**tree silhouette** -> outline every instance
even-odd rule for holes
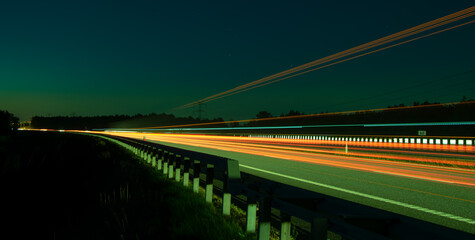
[[[18,117],[14,116],[13,114],[8,112],[9,111],[4,111],[0,110],[0,134],[11,132],[12,129],[17,129],[19,126],[19,121]]]
[[[256,116],[256,118],[260,119],[263,118],[271,118],[273,117],[272,114],[266,111],[260,111]]]

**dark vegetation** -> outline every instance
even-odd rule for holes
[[[274,134],[325,134],[348,135],[417,135],[419,130],[425,130],[428,136],[473,136],[475,129],[475,125],[448,125],[426,126],[396,126],[370,127],[360,126],[365,124],[406,123],[445,122],[452,122],[475,121],[475,101],[463,99],[462,102],[456,104],[440,105],[430,105],[435,103],[424,102],[422,103],[415,102],[412,107],[405,108],[403,104],[396,105],[377,111],[362,111],[347,113],[336,114],[330,113],[323,113],[319,116],[301,117],[292,117],[305,114],[296,111],[292,111],[287,114],[282,114],[280,119],[249,122],[248,126],[258,127],[263,126],[301,126],[324,125],[341,125],[360,124],[357,126],[339,126],[317,127],[309,127],[298,129],[268,129],[256,130],[251,133]],[[260,112],[257,117],[269,114]]]
[[[189,190],[176,183],[168,181],[151,168],[147,166],[124,149],[101,138],[67,133],[60,133],[22,131],[0,140],[0,179],[1,199],[2,236],[9,236],[13,239],[243,239],[240,228],[236,224],[224,219],[217,210]]]
[[[73,117],[66,116],[46,117],[36,116],[32,118],[31,124],[33,128],[62,129],[88,130],[110,128],[136,128],[147,127],[164,126],[188,124],[212,122],[222,122],[223,118],[209,119],[201,119],[190,117],[176,117],[172,114],[161,113],[161,114],[152,113],[147,115],[138,114],[133,116],[123,115],[100,116],[88,117],[79,117],[81,116]],[[226,126],[223,124],[215,124],[214,127],[221,126]]]
[[[267,111],[261,111],[256,115],[256,121],[252,121],[244,123],[219,123],[211,125],[204,125],[207,127],[238,127],[247,126],[251,127],[270,126],[297,126],[320,125],[364,124],[381,123],[406,123],[429,122],[440,122],[475,121],[475,101],[463,97],[462,102],[456,104],[429,106],[437,103],[426,102],[413,102],[413,108],[400,108],[407,107],[402,104],[395,105],[378,111],[362,111],[336,114],[324,112],[317,116],[305,117],[297,117],[305,113],[292,110],[285,114],[281,114],[279,119],[259,121],[257,119],[270,118],[274,116]],[[179,125],[212,122],[221,122],[222,118],[214,119],[203,119],[178,117],[168,114],[151,114],[147,115],[125,116],[124,115],[93,117],[34,117],[32,120],[32,127],[37,128],[70,129],[90,129],[113,128],[135,128]],[[390,128],[384,129],[378,128],[359,130],[355,131],[355,128],[342,127],[338,129],[334,128],[304,129],[312,132],[298,132],[299,130],[292,129],[293,133],[328,134],[326,133],[341,134],[351,133],[356,134],[412,134],[417,133],[418,128],[404,128],[408,132],[402,133],[400,126],[394,129]],[[454,131],[453,127],[448,128],[437,126],[437,131],[442,130],[436,133],[432,131],[432,135],[459,134],[464,135],[469,129],[459,129]],[[187,126],[188,127],[203,127],[203,125]],[[279,130],[279,133],[286,134],[285,130]]]
[[[11,131],[17,129],[19,125],[19,119],[11,113],[7,112],[9,111],[4,111],[0,110],[0,134],[5,134],[13,132]]]
[[[431,103],[426,101],[422,103],[416,102],[412,105],[416,108],[399,108],[404,107],[409,107],[402,104],[386,107],[386,109],[377,111],[358,111],[356,112],[335,114],[321,111],[320,116],[302,117],[298,117],[294,118],[294,116],[305,115],[305,113],[292,110],[289,113],[280,115],[281,119],[250,122],[249,126],[281,126],[304,125],[331,124],[360,124],[383,123],[405,123],[428,122],[442,122],[465,121],[471,121],[475,120],[475,101],[463,102],[459,104],[442,105],[430,106],[437,103]],[[256,116],[257,119],[266,117],[267,118],[274,117],[266,111],[261,111]],[[429,106],[421,107],[428,104]]]

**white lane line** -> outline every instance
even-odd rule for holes
[[[319,183],[282,174],[260,169],[245,165],[240,164],[240,167],[242,167],[265,173],[282,177],[310,184],[335,190],[343,192],[376,200],[383,202],[408,208],[439,216],[448,218],[462,222],[471,224],[475,224],[475,220],[470,219],[450,214],[413,205],[392,200],[368,194],[358,192],[346,189],[325,184]]]

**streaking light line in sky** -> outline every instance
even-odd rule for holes
[[[311,72],[328,67],[344,62],[378,52],[410,42],[427,37],[459,27],[475,22],[475,20],[464,23],[432,33],[426,35],[411,39],[398,43],[385,47],[368,52],[355,56],[351,57],[335,62],[322,66],[304,71],[291,75],[269,81],[247,88],[237,91],[225,94],[225,95],[218,96],[212,99],[200,102],[200,103],[204,103],[226,97],[256,88],[260,87],[277,82],[290,78],[305,74]]]
[[[361,47],[372,43],[377,42],[383,39],[400,34],[402,32],[395,34],[389,36],[381,39],[376,40],[372,42],[365,44],[359,46],[324,58],[315,61],[277,74],[255,81],[235,88],[213,96],[194,102],[194,105],[210,101],[215,100],[219,98],[224,97],[223,94],[227,95],[231,95],[235,93],[230,93],[228,92],[236,91],[241,92],[247,90],[238,90],[243,88],[250,87],[248,90],[258,87],[258,86],[251,87],[251,86],[272,80],[273,78],[277,78],[288,74],[293,73],[321,64],[362,51],[373,47],[409,36],[424,31],[428,30],[435,27],[441,26],[440,22],[424,30],[419,30],[414,32],[409,35],[398,37],[389,41],[381,42],[375,46],[362,48]],[[471,14],[453,19],[442,24],[442,25],[467,17],[474,15],[472,12]],[[441,18],[433,21],[439,21],[446,20],[448,16]],[[336,56],[346,52],[349,52],[341,56],[335,57]],[[194,106],[188,104],[183,107]],[[412,29],[420,27],[420,25]],[[300,67],[302,69],[296,69]],[[405,31],[412,30],[409,29]],[[266,85],[269,83],[261,85]],[[325,59],[325,61],[321,61]],[[359,50],[356,49],[360,48]]]
[[[237,87],[218,94],[184,105],[179,108],[186,108],[205,102],[211,101],[221,97],[224,95],[228,95],[237,91],[244,91],[243,89],[252,87],[255,85],[261,84],[283,76],[304,70],[308,68],[312,67],[353,54],[372,48],[419,33],[438,27],[445,25],[449,23],[473,16],[474,14],[475,7],[471,7],[466,9],[443,17],[417,26],[379,39],[329,56],[303,65],[263,78]]]

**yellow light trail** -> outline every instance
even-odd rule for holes
[[[219,150],[263,156],[320,165],[324,165],[343,168],[380,173],[440,182],[460,185],[471,188],[475,187],[475,170],[419,164],[391,161],[376,159],[361,158],[353,156],[345,156],[323,155],[318,150],[306,149],[295,147],[272,145],[272,148],[263,148],[262,144],[237,142],[243,139],[239,137],[200,135],[176,134],[125,133],[117,132],[97,132],[101,134],[141,139],[145,136],[148,141],[157,141]],[[419,160],[424,161],[424,159]]]

